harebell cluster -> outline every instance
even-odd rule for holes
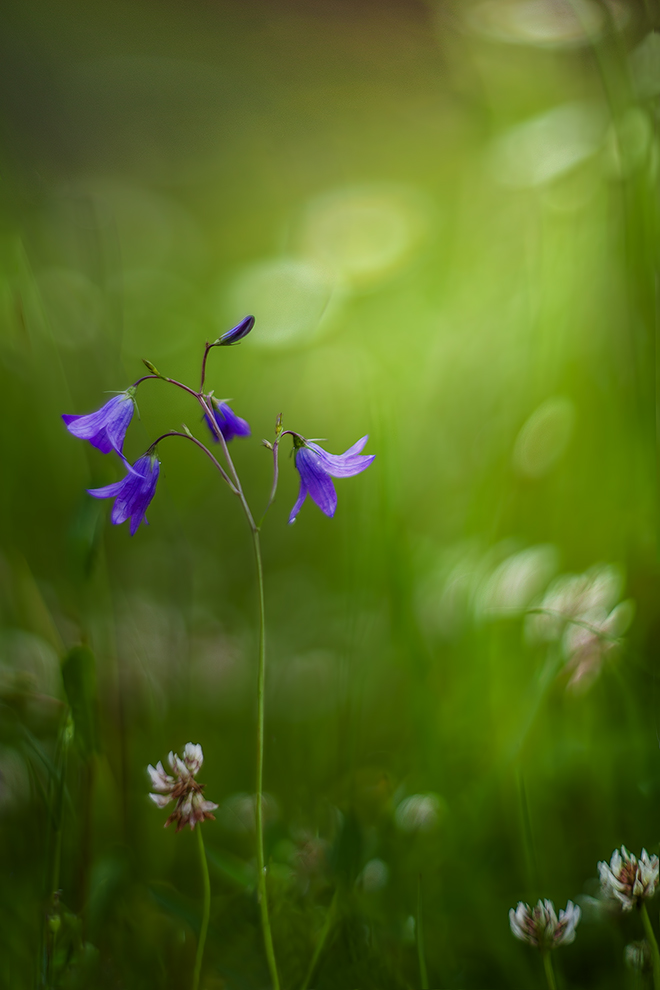
[[[207,360],[213,348],[237,345],[250,334],[256,319],[248,316],[203,349],[199,389],[160,373],[150,362],[144,360],[149,372],[89,415],[66,414],[62,417],[70,434],[89,442],[104,454],[115,453],[121,460],[125,476],[110,485],[88,491],[96,499],[112,499],[111,522],[116,525],[129,521],[131,536],[137,532],[156,493],[160,467],[159,452],[164,441],[176,437],[196,445],[213,463],[222,481],[237,498],[251,531],[256,566],[260,624],[257,696],[256,780],[255,795],[256,853],[258,874],[257,891],[266,957],[274,990],[279,990],[280,983],[270,924],[263,836],[264,694],[266,665],[264,589],[260,528],[276,496],[279,473],[279,446],[285,436],[292,437],[294,464],[300,479],[299,493],[288,520],[293,524],[308,495],[328,518],[334,515],[338,499],[332,478],[346,478],[363,472],[373,461],[375,455],[362,454],[369,436],[364,436],[341,455],[328,453],[319,443],[283,426],[281,414],[276,419],[274,439],[262,441],[273,457],[273,482],[262,514],[256,522],[227,445],[234,439],[251,436],[250,424],[233,410],[228,401],[218,399],[206,387]],[[201,408],[208,435],[204,443],[184,425],[181,430],[171,430],[158,437],[132,465],[123,454],[124,441],[136,407],[137,389],[148,381],[162,381],[187,393]],[[170,752],[169,765],[173,775],[166,774],[161,762],[148,768],[154,793],[150,797],[160,808],[174,801],[174,810],[165,824],[175,823],[178,831],[188,824],[191,830],[210,819],[217,805],[206,799],[196,777],[203,763],[202,746],[190,742],[185,746],[182,757]],[[199,986],[210,908],[210,882],[201,826],[197,830],[204,889],[204,903],[193,978],[193,990]]]

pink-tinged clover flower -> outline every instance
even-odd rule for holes
[[[165,823],[164,828],[175,822],[177,833],[187,824],[192,831],[196,825],[206,819],[214,821],[215,817],[211,812],[219,806],[203,797],[204,785],[197,782],[195,777],[203,765],[203,753],[201,745],[188,742],[184,748],[182,758],[170,751],[168,760],[174,776],[166,773],[161,762],[154,767],[150,764],[147,769],[151,779],[151,785],[155,793],[148,794],[158,807],[163,808],[172,801],[176,801],[174,809]]]
[[[148,453],[138,459],[125,477],[118,482],[96,489],[91,489],[87,492],[95,498],[116,498],[111,514],[111,522],[117,526],[130,518],[130,535],[134,535],[141,523],[146,522],[145,513],[154,495],[159,474],[160,463],[156,455]]]
[[[121,454],[126,433],[132,418],[135,402],[135,389],[131,387],[108,401],[101,409],[87,415],[63,414],[62,418],[69,432],[78,438],[87,440],[104,454],[114,450]]]
[[[341,478],[350,477],[363,471],[375,460],[375,455],[361,455],[369,435],[363,437],[341,455],[334,455],[325,451],[315,442],[306,440],[294,433],[295,466],[300,474],[300,488],[297,500],[290,514],[289,523],[293,523],[308,494],[326,516],[332,517],[336,511],[337,497],[332,478]]]
[[[218,346],[226,346],[235,344],[241,341],[244,337],[248,335],[254,326],[255,320],[255,316],[246,316],[241,322],[231,329],[222,334],[216,342]]]
[[[212,398],[214,420],[227,443],[237,436],[242,437],[250,436],[251,430],[247,421],[236,415],[227,402]],[[219,442],[211,423],[210,417],[207,414],[204,418],[212,433],[215,441]]]
[[[533,909],[526,903],[519,902],[516,908],[509,911],[509,918],[511,930],[515,937],[545,952],[555,948],[560,945],[567,945],[574,941],[576,928],[581,916],[580,908],[569,900],[565,909],[560,911],[557,918],[553,901],[540,899]]]
[[[643,849],[639,860],[623,846],[613,852],[609,865],[604,860],[598,863],[602,894],[607,898],[618,901],[624,911],[629,911],[646,899],[653,897],[658,884],[660,869],[660,861],[656,855],[651,856]]]

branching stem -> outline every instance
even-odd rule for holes
[[[280,985],[270,923],[267,894],[267,875],[264,852],[263,823],[263,785],[265,698],[265,606],[263,568],[259,532],[228,449],[226,440],[214,415],[211,397],[203,393],[207,355],[213,345],[206,344],[202,367],[200,392],[196,392],[182,383],[164,376],[151,375],[141,379],[161,377],[165,381],[182,389],[195,398],[200,405],[211,429],[221,448],[229,469],[229,475],[207,447],[191,434],[172,430],[164,434],[155,441],[154,445],[169,436],[180,436],[192,441],[211,459],[230,489],[239,499],[252,535],[257,574],[259,609],[259,647],[257,685],[256,807],[255,811],[256,825],[258,878],[257,890],[265,950],[273,990],[280,990]],[[208,921],[207,917],[200,934],[193,990],[198,988],[201,957]],[[277,455],[275,454],[276,475],[271,497],[271,503],[275,493],[277,478]],[[208,868],[202,844],[204,867],[208,880]]]

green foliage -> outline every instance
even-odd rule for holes
[[[70,706],[74,732],[74,741],[82,757],[88,759],[99,750],[98,727],[98,703],[96,679],[96,662],[91,650],[84,646],[75,646],[63,657],[61,666],[63,686]]]

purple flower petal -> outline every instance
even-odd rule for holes
[[[296,502],[290,514],[289,521],[290,524],[294,522],[297,516],[297,515],[306,499],[308,493],[307,491],[307,487],[301,474],[299,494]]]
[[[296,466],[311,498],[327,516],[332,517],[336,509],[337,497],[334,486],[322,460],[313,448],[303,447],[296,451]]]
[[[219,345],[225,346],[237,343],[250,333],[255,323],[255,316],[246,316],[240,323],[228,331],[221,335],[218,341]]]
[[[349,477],[364,471],[373,461],[376,455],[360,455],[368,439],[368,435],[360,439],[341,455],[333,455],[324,450],[316,443],[304,440],[296,434],[293,439],[296,445],[295,456],[295,465],[300,474],[301,482],[298,498],[291,512],[289,519],[290,523],[294,521],[308,494],[328,517],[332,517],[336,509],[337,496],[331,477]]]
[[[130,519],[130,532],[133,536],[145,518],[146,510],[154,495],[159,474],[160,464],[156,456],[146,454],[137,460],[131,472],[120,481],[98,489],[87,490],[93,497],[100,498],[114,497],[115,501],[111,514],[111,523],[118,525]]]
[[[235,436],[245,437],[250,436],[251,430],[248,422],[237,415],[226,402],[220,402],[214,401],[213,411],[215,420],[226,442],[231,441]],[[204,418],[212,433],[215,441],[218,442],[216,434],[211,424],[210,418],[207,414]]]
[[[101,409],[87,415],[64,414],[62,418],[69,432],[78,438],[87,440],[104,454],[114,450],[122,454],[125,436],[133,415],[134,401],[132,390],[128,390],[109,400]]]
[[[317,444],[309,442],[309,445],[319,456],[327,473],[338,478],[354,476],[367,468],[375,460],[375,455],[360,455],[360,452],[364,447],[368,439],[368,434],[341,455],[334,455],[325,451]]]

